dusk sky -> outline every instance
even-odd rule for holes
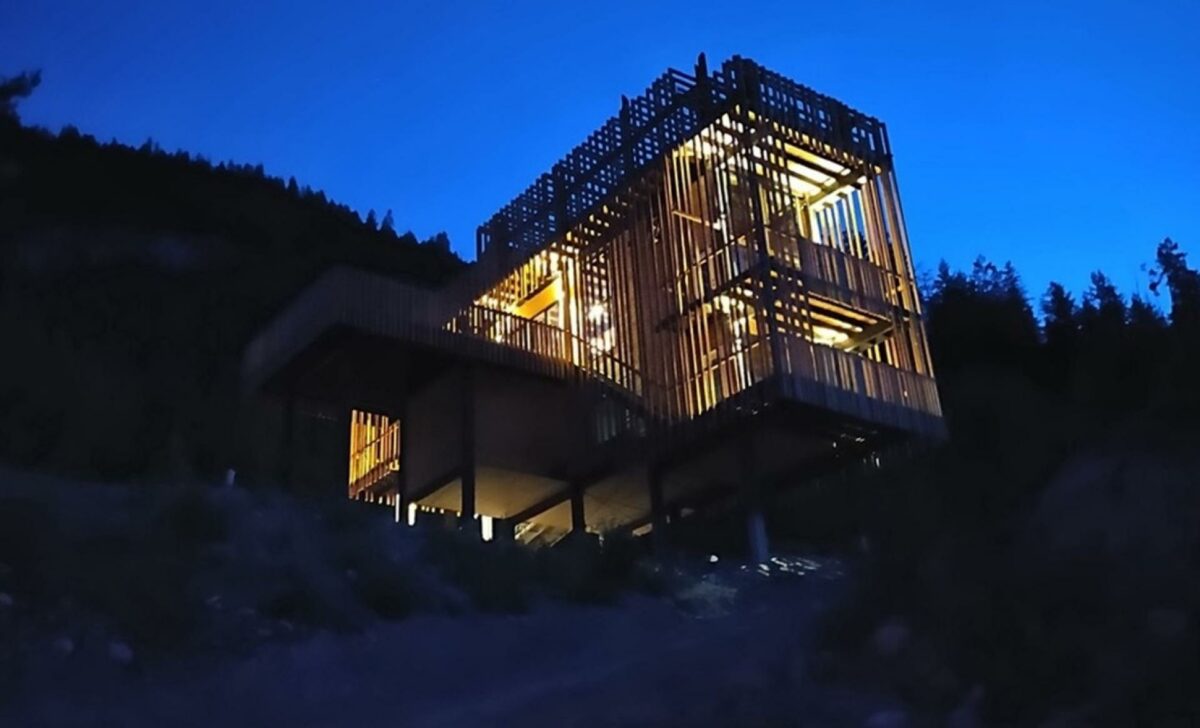
[[[264,164],[268,174],[295,178],[360,211],[392,209],[398,227],[425,237],[445,229],[459,254],[473,255],[475,228],[616,111],[621,94],[636,95],[669,65],[688,71],[701,50],[713,65],[739,53],[883,120],[890,132],[911,239],[919,266],[932,269],[942,257],[961,267],[980,254],[1018,265],[1035,300],[1053,277],[1079,292],[1092,269],[1103,268],[1126,293],[1145,287],[1140,265],[1151,260],[1156,242],[1171,235],[1200,263],[1200,3],[1196,0],[1133,2],[873,3],[621,2],[373,3],[357,2],[24,2],[0,2],[0,77],[40,67],[44,84],[20,109],[24,121],[55,129],[70,123],[97,137],[139,144],[151,137],[167,150],[184,149],[214,159]]]

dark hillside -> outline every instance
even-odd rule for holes
[[[294,292],[326,266],[339,263],[363,266],[419,282],[440,283],[464,264],[451,253],[444,235],[420,244],[411,233],[397,235],[388,223],[382,228],[304,186],[265,176],[261,166],[210,163],[181,152],[169,155],[150,142],[138,149],[114,143],[102,144],[69,128],[56,135],[0,117],[0,335],[6,353],[0,363],[0,460],[106,477],[130,477],[164,469],[210,475],[235,464],[232,435],[240,422],[236,376],[240,352],[253,331]]]
[[[1197,725],[1200,709],[1195,689],[1200,682],[1200,506],[1200,383],[1200,276],[1169,238],[1158,246],[1147,283],[1169,314],[1137,294],[1127,298],[1099,271],[1078,302],[1060,284],[1052,284],[1040,302],[1040,323],[1014,269],[980,260],[966,273],[943,266],[926,296],[931,344],[950,436],[945,444],[922,452],[901,454],[795,498],[776,526],[804,538],[821,533],[835,543],[864,553],[863,577],[846,608],[833,612],[827,635],[842,675],[888,686],[906,704],[925,714],[976,713],[998,725]]]

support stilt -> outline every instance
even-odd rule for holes
[[[648,484],[650,497],[652,530],[651,535],[654,550],[661,554],[668,548],[666,510],[663,498],[662,485],[662,468],[653,465],[648,472]]]
[[[475,517],[476,513],[475,410],[475,395],[473,385],[473,372],[470,366],[464,366],[463,371],[461,395],[462,399],[461,424],[461,499],[459,528],[478,528]]]
[[[497,543],[513,543],[515,536],[515,522],[510,519],[503,519],[497,518],[492,521],[493,541]]]
[[[741,446],[741,467],[743,482],[743,498],[747,532],[747,550],[748,560],[753,564],[763,564],[769,561],[769,542],[763,507],[763,499],[765,486],[761,470],[754,456],[753,442],[748,439]]]
[[[586,523],[584,507],[584,490],[581,484],[575,482],[571,487],[571,519],[572,529],[571,533],[573,537],[583,537],[586,533]]]

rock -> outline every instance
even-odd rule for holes
[[[904,710],[895,709],[877,711],[868,718],[864,724],[864,728],[906,728],[911,724],[908,715]]]
[[[1039,724],[1039,728],[1084,728],[1095,724],[1095,715],[1093,709],[1089,706],[1056,712]]]
[[[60,655],[66,657],[74,653],[76,647],[74,641],[69,637],[65,636],[61,636],[53,641],[52,646],[55,652]]]
[[[981,685],[974,685],[963,700],[947,718],[947,728],[979,728],[983,725],[980,715],[983,706],[984,690]]]
[[[912,635],[905,622],[897,617],[886,619],[875,631],[871,640],[872,646],[876,653],[882,657],[888,658],[897,656],[908,644]]]
[[[109,643],[108,648],[108,656],[115,662],[123,666],[128,666],[134,661],[134,651],[127,643],[120,641],[114,641]]]
[[[1147,611],[1147,628],[1152,637],[1165,642],[1172,642],[1182,637],[1189,627],[1189,619],[1187,614],[1182,610],[1170,608],[1158,608]]]
[[[807,683],[809,672],[809,658],[801,648],[789,652],[783,659],[779,677],[783,682],[785,687],[794,689]]]
[[[0,608],[10,608],[14,606],[14,600],[12,596],[4,592],[0,592]]]

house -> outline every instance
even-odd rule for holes
[[[348,495],[393,506],[399,521],[447,517],[488,537],[548,544],[571,532],[654,531],[715,503],[733,503],[745,512],[752,557],[767,557],[766,513],[774,490],[896,442],[942,436],[943,426],[888,138],[882,123],[739,56],[710,72],[702,55],[691,74],[669,69],[639,97],[622,100],[619,112],[478,229],[476,262],[444,287],[431,289],[344,267],[330,270],[299,295],[249,344],[243,368],[247,388],[337,418],[345,429]]]

